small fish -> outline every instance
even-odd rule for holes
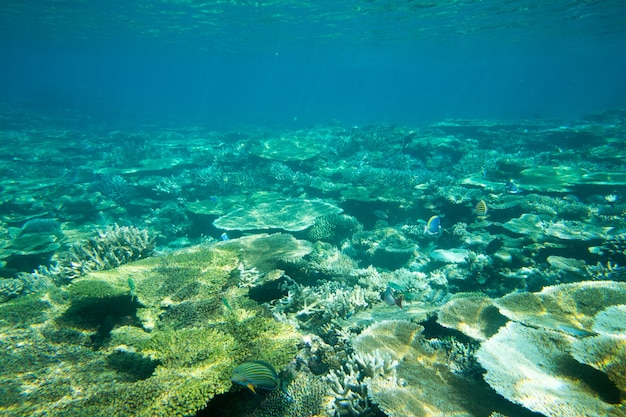
[[[520,192],[521,191],[518,186],[514,183],[512,179],[505,185],[505,190],[507,194],[516,194]]]
[[[129,277],[128,280],[129,290],[130,288],[129,294],[131,298],[131,302],[132,302],[136,299],[135,288],[135,284],[133,279]]]
[[[488,243],[485,249],[485,254],[489,254],[490,255],[495,253],[502,247],[504,243],[504,239],[500,238],[501,237],[496,237]]]
[[[386,219],[390,218],[388,216],[384,211],[380,210],[374,210],[373,212],[374,216],[380,219]]]
[[[260,388],[268,390],[274,390],[280,386],[280,380],[276,371],[271,365],[263,361],[248,361],[237,366],[233,371],[231,379],[232,382],[246,387],[256,394],[255,388]]]
[[[229,239],[228,235],[226,233],[222,233],[220,236],[221,241],[228,241]]]
[[[574,326],[563,323],[557,325],[557,328],[562,331],[570,335],[577,337],[584,337],[595,336],[599,334],[597,333],[588,331]]]
[[[232,311],[232,308],[230,304],[226,298],[224,297],[222,297],[221,300],[223,304],[226,308],[227,310]]]
[[[397,290],[392,287],[396,286],[391,283],[387,286],[384,295],[384,300],[390,307],[395,305],[402,309],[403,308],[402,303],[404,298],[404,294]]]
[[[424,228],[424,234],[433,235],[434,235],[438,234],[441,230],[441,220],[439,216],[435,215],[430,218]]]
[[[486,204],[484,200],[480,200],[475,207],[474,212],[478,217],[484,217],[488,214],[488,209]]]

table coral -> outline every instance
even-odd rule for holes
[[[572,334],[587,333],[593,331],[592,327],[595,314],[608,306],[626,303],[626,283],[607,281],[585,281],[575,283],[550,286],[537,293],[512,293],[493,301],[499,309],[501,314],[511,319],[533,327],[540,327]]]
[[[368,395],[373,403],[377,404],[384,413],[391,417],[410,417],[441,415],[486,415],[499,405],[499,401],[495,395],[476,381],[457,373],[457,367],[449,365],[451,357],[445,348],[438,348],[438,343],[432,344],[422,335],[423,327],[412,322],[401,320],[380,321],[367,328],[354,342],[354,351],[361,355],[372,354],[382,358],[388,355],[389,360],[397,361],[396,374],[389,377],[389,373],[380,373],[365,379]],[[474,403],[473,398],[481,398],[481,403]]]
[[[487,371],[484,378],[497,392],[506,398],[531,410],[552,417],[602,416],[613,417],[623,416],[624,402],[611,403],[603,400],[585,378],[589,379],[589,374],[572,364],[573,360],[570,355],[572,344],[576,338],[560,332],[531,328],[515,322],[511,322],[483,344],[477,353],[478,360]]]
[[[313,225],[318,217],[330,214],[339,214],[342,210],[335,205],[318,200],[288,199],[262,203],[249,208],[240,208],[220,217],[213,222],[214,226],[220,229],[245,231],[250,230],[261,230],[278,229],[288,231],[302,231]]]

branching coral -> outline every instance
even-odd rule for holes
[[[366,416],[374,414],[375,408],[371,403],[367,394],[367,380],[380,377],[397,382],[396,369],[399,364],[388,355],[377,350],[371,353],[354,354],[338,369],[332,370],[326,377],[333,395],[330,405],[330,411],[335,416]]]
[[[380,299],[380,293],[358,286],[349,289],[343,288],[340,284],[332,282],[326,282],[318,286],[304,286],[291,281],[288,290],[288,295],[278,300],[269,306],[276,316],[285,321],[288,317],[295,318],[301,326],[320,326],[336,318],[345,318],[353,315],[357,312],[365,309]]]
[[[36,276],[52,277],[56,282],[67,282],[93,271],[110,269],[135,260],[149,256],[155,247],[155,237],[146,229],[140,229],[133,226],[121,226],[115,225],[103,230],[96,230],[97,235],[84,241],[72,244],[66,254],[58,260],[57,265],[42,266],[32,273]]]

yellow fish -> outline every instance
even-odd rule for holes
[[[480,200],[475,207],[474,212],[478,217],[483,217],[487,216],[488,208],[484,200]]]

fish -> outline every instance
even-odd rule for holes
[[[395,305],[402,309],[403,308],[402,303],[404,298],[404,294],[399,291],[400,290],[395,289],[396,285],[389,283],[385,291],[384,296],[384,300],[390,307]]]
[[[519,187],[513,182],[512,178],[505,186],[505,190],[507,194],[515,194],[520,193],[521,189],[520,191]]]
[[[262,361],[247,361],[237,366],[233,371],[231,379],[232,382],[246,387],[256,394],[256,388],[261,388],[267,390],[274,390],[280,386],[280,380],[276,371],[269,363]]]
[[[136,289],[134,281],[130,276],[127,281],[130,289],[129,294],[131,298],[131,302],[134,302],[136,298],[135,287]]]
[[[439,216],[435,215],[430,218],[424,228],[424,234],[433,235],[434,235],[438,234],[441,230],[441,219]]]
[[[474,212],[478,217],[484,217],[486,216],[488,212],[488,208],[484,200],[480,200],[475,207]]]
[[[595,336],[599,334],[597,333],[588,331],[584,329],[563,323],[556,325],[558,330],[560,330],[570,335],[577,337],[586,337]]]
[[[384,211],[380,210],[374,210],[373,212],[374,216],[380,219],[386,219],[390,218],[388,216]]]
[[[488,254],[493,254],[497,251],[502,247],[504,243],[504,239],[500,238],[501,237],[496,237],[488,243],[485,249],[485,253]]]
[[[221,241],[228,241],[229,239],[228,235],[226,233],[222,233],[220,236]]]

